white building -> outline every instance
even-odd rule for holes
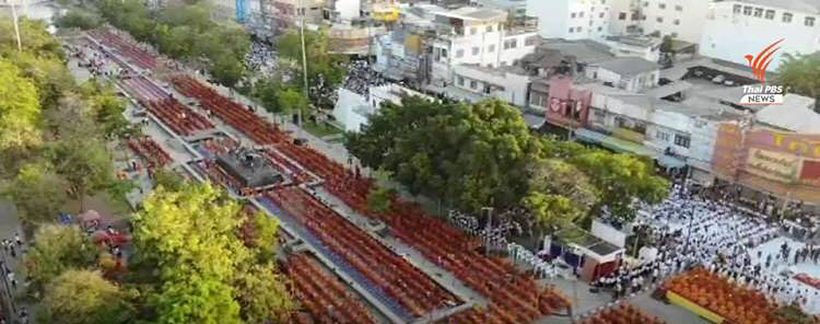
[[[611,0],[608,2],[610,5],[610,10],[609,33],[612,35],[623,35],[637,33],[642,21],[639,8],[643,0]]]
[[[633,57],[623,57],[606,61],[588,66],[585,71],[586,77],[602,82],[606,85],[619,89],[634,93],[646,90],[654,87],[658,84],[660,76],[660,66],[656,63],[639,58]]]
[[[618,57],[638,57],[653,62],[658,62],[660,57],[660,47],[662,43],[662,39],[654,37],[642,36],[608,36],[603,42],[611,48],[611,53]]]
[[[704,22],[706,21],[709,10],[709,6],[712,0],[640,0],[642,27],[644,34],[651,34],[656,33],[660,36],[671,36],[674,38],[692,43],[699,43],[704,29]]]
[[[613,0],[527,0],[527,15],[537,17],[539,36],[546,38],[561,38],[570,40],[585,39],[599,39],[609,34],[610,22],[610,7],[608,2]]]
[[[476,65],[457,65],[454,69],[455,80],[454,85],[456,88],[470,92],[477,96],[467,96],[463,99],[492,97],[497,98],[517,106],[522,107],[527,106],[527,94],[530,82],[530,78],[523,69],[516,67],[509,67],[489,68]]]
[[[507,12],[496,9],[465,7],[456,10],[436,12],[434,20],[436,27],[436,35],[432,43],[432,80],[438,84],[452,84],[452,67],[463,64],[473,64],[491,68],[495,67],[511,65],[526,55],[533,52],[538,42],[538,37],[535,31],[527,28],[517,29],[506,29]]]
[[[371,115],[376,113],[385,101],[400,104],[401,100],[404,96],[417,96],[432,100],[433,98],[407,88],[392,83],[386,85],[370,87],[366,96],[351,91],[343,88],[338,89],[338,98],[332,114],[338,123],[342,125],[345,131],[354,132],[359,132],[362,126],[367,123]]]
[[[723,1],[713,3],[704,27],[704,33],[700,43],[700,54],[740,64],[748,65],[745,55],[756,55],[772,43],[782,39],[781,48],[768,68],[769,72],[775,70],[784,59],[784,54],[810,54],[820,50],[820,1],[814,0],[744,0],[742,1]]]

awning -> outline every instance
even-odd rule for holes
[[[688,164],[683,160],[657,152],[640,144],[616,138],[587,129],[579,129],[574,132],[578,139],[585,142],[596,144],[620,153],[631,153],[650,157],[658,161],[661,166],[668,168],[682,168]]]
[[[667,155],[661,154],[662,155],[658,155],[656,159],[660,165],[666,168],[682,168],[687,165],[687,163],[675,157]]]
[[[656,155],[655,151],[648,148],[642,145],[612,137],[607,135],[586,129],[576,129],[575,134],[579,140],[599,145],[620,153],[632,153],[645,156],[653,157]]]
[[[538,115],[527,113],[523,113],[523,118],[530,129],[531,128],[539,128],[545,123],[546,119],[546,118],[540,115]]]

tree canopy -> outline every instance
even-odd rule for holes
[[[346,147],[365,165],[372,168],[382,168],[393,173],[396,180],[406,186],[411,193],[440,197],[450,206],[476,213],[487,205],[502,210],[518,206],[527,206],[540,224],[549,227],[587,219],[590,214],[600,212],[602,206],[608,206],[617,216],[627,220],[634,216],[634,200],[656,202],[666,195],[667,185],[665,180],[655,175],[651,163],[636,156],[611,153],[549,138],[540,137],[530,132],[517,109],[499,101],[489,100],[473,105],[458,103],[439,103],[416,97],[405,97],[400,104],[385,103],[359,133],[346,134]]]
[[[787,54],[784,61],[778,69],[779,81],[791,91],[811,98],[820,99],[820,78],[817,77],[820,75],[820,53],[816,53],[809,55],[798,55],[796,56]]]
[[[18,68],[6,60],[0,59],[0,84],[4,85],[0,89],[0,150],[29,148],[40,144],[40,135],[38,127],[41,115],[38,92],[37,88],[29,79],[22,77]]]
[[[48,287],[44,296],[42,320],[47,323],[64,324],[123,324],[132,321],[134,316],[134,309],[129,301],[130,297],[128,293],[119,287],[103,278],[100,272],[85,270],[69,270],[59,275]]]
[[[265,291],[244,283],[261,281],[260,276],[268,280],[277,281],[273,268],[267,267],[263,274],[253,268],[253,251],[246,247],[238,235],[243,222],[240,203],[228,198],[225,192],[208,184],[185,183],[177,192],[159,188],[143,203],[143,209],[133,218],[135,243],[141,257],[157,266],[160,274],[158,292],[148,299],[158,313],[158,321],[164,323],[239,323],[243,321],[242,316],[260,316],[264,314],[278,314],[288,310],[270,307],[283,307],[290,304],[284,301],[290,298],[284,289],[273,289],[285,284],[278,282],[266,282]],[[272,230],[262,228],[259,244],[271,244]],[[251,308],[240,311],[246,305]],[[271,295],[260,297],[262,293]]]
[[[98,251],[96,247],[92,244],[87,235],[78,226],[67,226],[52,224],[46,224],[39,227],[34,237],[34,243],[25,257],[26,274],[32,279],[33,288],[38,289],[44,287],[67,270],[74,269],[87,269],[93,265]]]
[[[230,22],[216,22],[211,19],[214,9],[208,2],[182,3],[169,4],[153,14],[144,2],[136,0],[97,0],[97,5],[103,16],[113,25],[129,32],[139,40],[152,43],[163,53],[171,57],[196,63],[203,62],[216,81],[231,88],[245,75],[244,57],[250,46],[250,38],[240,25]]]

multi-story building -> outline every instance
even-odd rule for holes
[[[782,39],[781,48],[768,68],[772,70],[776,69],[783,60],[783,54],[810,54],[820,50],[820,2],[813,0],[738,0],[714,2],[711,7],[704,25],[704,33],[700,43],[700,54],[740,64],[747,65],[746,55],[755,55],[772,43]]]
[[[455,66],[454,71],[454,88],[471,93],[460,99],[476,99],[481,100],[485,98],[497,98],[517,106],[522,107],[527,106],[527,95],[530,83],[530,78],[522,68],[515,66],[492,68],[483,67],[478,65],[464,64]]]
[[[585,71],[587,78],[599,81],[606,85],[631,92],[640,92],[649,89],[658,85],[660,74],[659,67],[656,63],[639,58],[633,57],[622,57],[591,65]]]
[[[511,65],[528,54],[533,52],[538,42],[538,37],[534,29],[528,28],[511,28],[507,24],[507,12],[496,9],[464,7],[455,10],[451,10],[436,12],[433,20],[435,27],[435,35],[430,43],[432,56],[432,81],[437,84],[444,85],[452,84],[453,76],[453,67],[463,64],[472,64],[490,68]]]
[[[569,40],[586,39],[600,39],[609,34],[610,22],[610,7],[608,2],[613,0],[527,0],[527,15],[537,17],[539,36],[546,38],[561,38]]]
[[[641,0],[640,7],[643,33],[648,34],[655,34],[659,36],[670,36],[677,39],[692,43],[696,43],[700,42],[710,4],[713,0]]]
[[[475,0],[475,3],[483,7],[501,9],[507,11],[510,18],[519,20],[526,19],[527,15],[527,0]]]
[[[635,34],[639,32],[640,25],[642,22],[640,11],[640,6],[643,0],[610,0],[610,10],[609,33],[612,35],[620,35]]]

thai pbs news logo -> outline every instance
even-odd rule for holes
[[[783,104],[785,92],[783,86],[779,85],[766,84],[766,72],[770,64],[774,59],[775,53],[780,49],[780,45],[785,39],[780,39],[771,44],[758,53],[757,56],[747,55],[745,57],[755,76],[759,84],[747,85],[743,85],[743,96],[740,101],[740,105],[764,105]]]

